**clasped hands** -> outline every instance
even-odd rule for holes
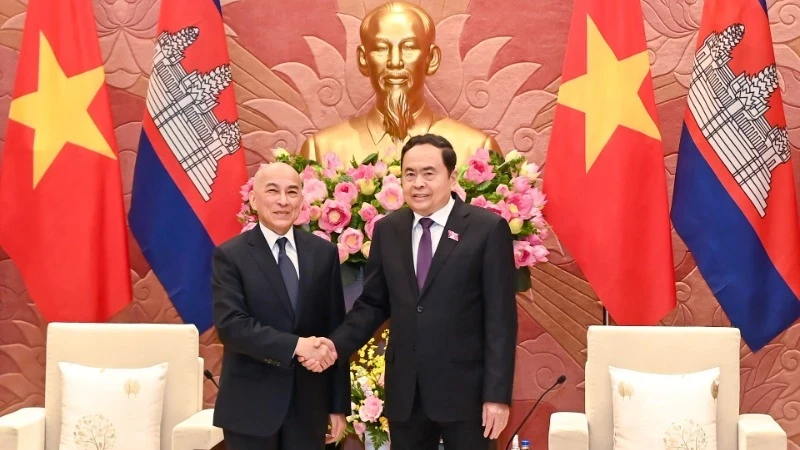
[[[332,341],[324,337],[301,337],[298,341],[295,353],[299,362],[308,370],[319,373],[325,370],[333,364],[338,357],[335,347]]]

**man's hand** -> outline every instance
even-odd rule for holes
[[[483,404],[482,417],[482,424],[484,427],[484,437],[491,439],[497,439],[507,424],[509,415],[509,409],[508,405],[497,403],[486,402]]]
[[[330,444],[336,442],[341,436],[345,432],[346,423],[345,414],[329,414],[330,431],[326,436],[326,444]]]
[[[305,338],[301,337],[298,341],[295,353],[299,360],[306,369],[316,372],[322,372],[330,366],[336,361],[337,355],[333,343],[326,338],[321,338],[311,337]]]

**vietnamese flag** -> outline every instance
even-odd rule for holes
[[[563,245],[573,256],[612,318],[620,325],[647,325],[656,323],[675,307],[676,301],[664,157],[658,124],[641,8],[639,0],[575,0],[550,144],[545,167],[546,218]]]
[[[19,268],[32,297],[46,321],[102,322],[131,302],[132,295],[119,161],[91,0],[29,0],[10,112],[0,182],[0,244]]]

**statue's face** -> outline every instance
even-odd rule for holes
[[[387,12],[378,15],[371,22],[367,34],[358,50],[359,67],[362,73],[370,78],[373,88],[380,97],[386,98],[395,90],[402,90],[411,102],[423,100],[425,75],[434,73],[438,67],[440,51],[425,33],[422,22],[416,14],[410,11]]]

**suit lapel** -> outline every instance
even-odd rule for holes
[[[289,316],[294,320],[295,316],[285,285],[276,261],[268,244],[258,224],[256,227],[249,231],[248,240],[249,248],[251,255],[255,260],[257,264],[266,275],[269,282],[273,290],[278,296],[281,303]]]
[[[395,212],[395,214],[404,214],[403,220],[398,221],[400,229],[396,231],[395,239],[400,249],[398,253],[401,257],[404,271],[407,275],[407,281],[415,299],[419,297],[419,291],[416,276],[416,272],[413,264],[412,241],[412,228],[414,216],[412,211],[408,208],[404,208],[403,210]]]
[[[450,238],[450,231],[459,236],[463,236],[469,224],[466,218],[470,213],[461,200],[457,198],[440,238],[430,266],[426,281],[419,296],[420,299],[429,288],[437,275],[447,260],[450,254],[458,244],[458,240]]]
[[[296,227],[294,233],[295,242],[297,246],[298,261],[299,267],[299,286],[297,310],[295,320],[295,326],[299,323],[304,313],[311,302],[307,297],[308,288],[313,285],[314,263],[314,259],[313,248],[311,248],[310,234]]]

